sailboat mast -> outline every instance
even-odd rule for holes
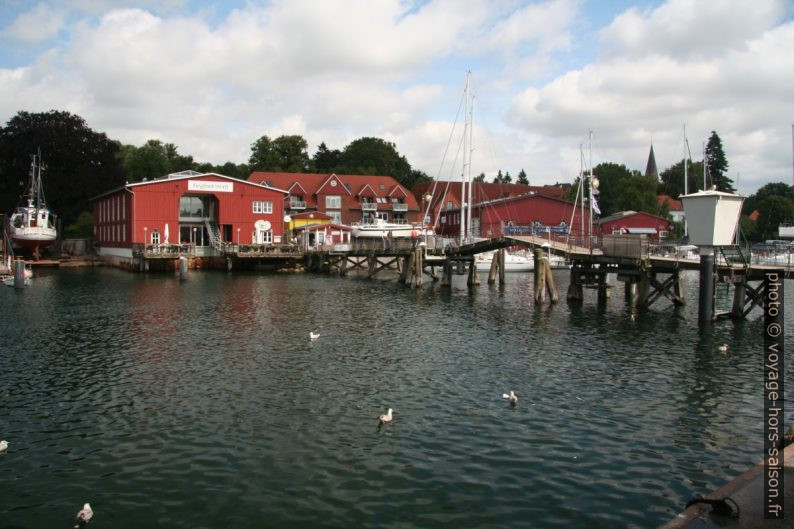
[[[688,194],[688,156],[687,158],[688,150],[688,143],[686,135],[686,127],[684,123],[683,127],[684,135],[684,151],[683,155],[684,173],[684,182],[683,195]],[[688,235],[688,229],[687,224],[686,217],[684,217],[684,237],[686,238]]]
[[[589,215],[588,236],[588,248],[592,248],[593,211],[593,197],[592,186],[593,176],[592,153],[592,141],[593,133],[591,129],[589,132],[589,165],[588,194]]]
[[[580,231],[582,239],[585,233],[584,226],[584,194],[584,172],[583,167],[584,163],[583,144],[580,144],[580,161],[579,182],[581,198]],[[584,239],[582,242],[584,246]]]
[[[706,173],[707,169],[706,156],[706,144],[705,140],[702,144],[703,154],[703,190],[707,190],[707,184]]]
[[[467,229],[467,240],[473,235],[472,230],[472,215],[473,183],[472,175],[473,141],[473,123],[474,101],[474,94],[470,84],[468,82],[470,89],[469,128],[469,146],[468,181],[468,195],[467,202],[468,206],[467,211],[467,221],[466,225]],[[471,78],[471,71],[469,71],[468,77]]]

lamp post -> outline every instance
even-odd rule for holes
[[[144,232],[144,236],[143,240],[144,246],[144,250],[145,250],[147,243],[148,239],[147,236],[147,232],[148,228],[146,227],[143,228]]]
[[[239,247],[240,241],[240,229],[238,226],[237,231],[237,243]]]

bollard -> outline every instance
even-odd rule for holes
[[[188,258],[183,256],[179,258],[179,276],[182,281],[186,280],[188,276]]]
[[[23,288],[25,285],[25,264],[24,260],[15,260],[14,265],[14,288]]]

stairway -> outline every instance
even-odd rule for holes
[[[217,224],[209,220],[205,219],[204,223],[208,234],[209,234],[211,246],[218,251],[222,251],[222,243],[219,230]]]
[[[731,245],[727,246],[717,246],[720,254],[728,265],[739,265],[746,269],[749,264],[747,259],[743,253],[740,246],[736,245]]]

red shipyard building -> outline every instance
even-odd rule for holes
[[[273,187],[213,173],[204,174],[191,171],[184,171],[153,180],[130,184],[93,198],[94,234],[98,253],[108,264],[135,269],[147,269],[150,265],[160,268],[177,267],[178,257],[187,256],[191,267],[230,266],[230,256],[239,257],[241,253],[263,252],[270,247],[276,248],[284,239],[283,206],[287,192]]]

